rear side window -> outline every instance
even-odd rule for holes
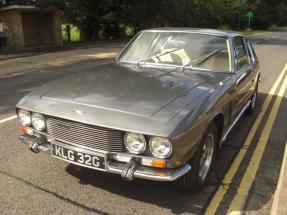
[[[233,39],[236,54],[237,62],[237,70],[240,70],[248,66],[249,64],[249,60],[245,43],[242,37],[237,37]]]

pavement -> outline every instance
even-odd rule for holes
[[[195,195],[184,194],[176,190],[172,183],[163,183],[137,179],[131,182],[122,181],[120,176],[80,168],[44,154],[34,154],[18,141],[19,131],[19,124],[15,116],[15,104],[30,91],[47,82],[68,74],[81,72],[109,62],[122,48],[124,44],[115,44],[108,46],[41,54],[39,55],[14,57],[0,62],[0,214],[228,214],[285,214],[284,209],[286,196],[286,166],[282,166],[286,142],[287,100],[286,88],[287,84],[287,72],[285,68],[287,61],[287,32],[283,31],[251,36],[250,41],[255,42],[254,47],[260,61],[262,71],[257,108],[254,114],[243,117],[231,133],[223,147],[219,151],[214,169],[207,185],[202,192]]]
[[[0,60],[0,75],[7,77],[13,75],[18,75],[27,73],[32,72],[38,72],[46,69],[50,69],[58,67],[62,67],[66,65],[70,65],[78,63],[89,62],[93,63],[95,60],[110,59],[114,59],[122,48],[125,43],[113,43],[108,46],[103,46],[88,48],[80,48],[73,50],[69,50],[45,53],[45,52],[37,54],[38,53],[24,53],[9,55],[9,59],[5,59],[5,56],[0,57],[1,58],[6,60]]]
[[[123,39],[119,39],[110,41],[84,42],[78,43],[66,44],[65,43],[63,47],[52,47],[36,48],[32,48],[22,51],[15,52],[11,51],[2,51],[0,48],[0,61],[4,61],[12,59],[27,57],[43,55],[43,54],[54,53],[69,51],[85,49],[97,48],[106,47],[122,47],[122,45],[127,43],[129,41],[127,37]]]

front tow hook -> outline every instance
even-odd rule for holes
[[[139,158],[138,158],[132,157],[134,158],[131,158],[129,162],[126,165],[122,171],[121,174],[122,179],[129,181],[132,181],[134,178],[134,173],[137,168],[138,168],[139,164]]]

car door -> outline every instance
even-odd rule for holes
[[[247,103],[251,96],[251,91],[253,84],[254,69],[253,67],[252,60],[248,53],[247,44],[245,40],[242,36],[238,36],[233,38],[233,44],[235,56],[235,95],[233,101],[233,108],[232,113],[233,117],[236,117]]]

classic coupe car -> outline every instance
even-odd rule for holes
[[[74,164],[93,169],[121,175],[123,179],[131,180],[135,178],[162,181],[175,181],[176,186],[183,191],[197,192],[202,189],[209,176],[218,150],[236,123],[246,112],[251,113],[255,108],[260,71],[256,55],[248,39],[237,33],[214,30],[175,28],[143,30],[130,41],[114,62],[69,75],[44,85],[25,96],[17,105],[17,112],[21,127],[22,134],[19,138],[34,152],[46,152],[55,157]]]

